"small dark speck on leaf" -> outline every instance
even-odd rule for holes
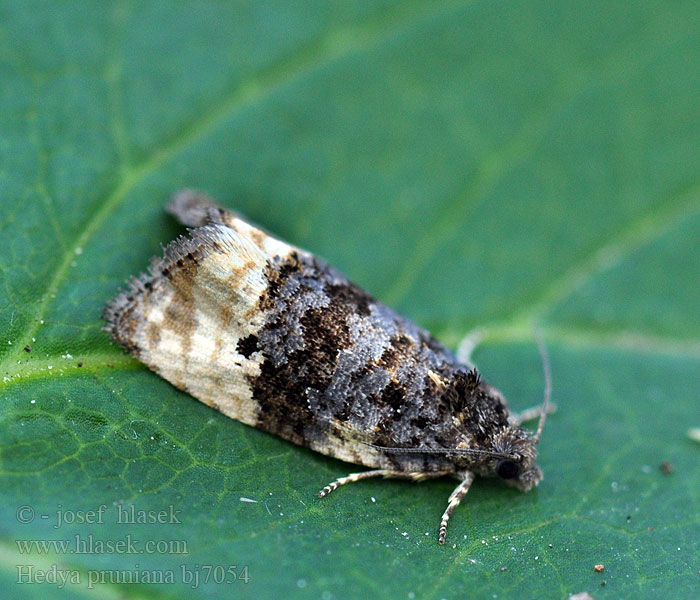
[[[77,365],[78,367],[82,367],[83,366],[83,362],[78,362]]]
[[[674,467],[671,463],[667,461],[663,461],[660,466],[662,473],[666,474],[670,474],[674,471]]]
[[[600,586],[601,584],[601,588],[602,587],[606,586],[606,581],[601,581]]]
[[[24,350],[28,353],[32,352],[31,351],[31,347],[28,345],[27,344],[24,348]]]

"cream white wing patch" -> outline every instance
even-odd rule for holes
[[[166,248],[164,259],[153,259],[148,273],[129,282],[129,289],[119,294],[106,308],[107,329],[117,341],[172,384],[231,417],[251,425],[257,423],[258,405],[253,399],[249,381],[260,374],[261,353],[246,347],[246,341],[257,335],[264,322],[257,303],[269,285],[264,274],[270,258],[287,256],[293,249],[279,240],[273,240],[263,232],[237,219],[229,219],[230,226],[221,221],[194,229],[191,238],[180,237]]]

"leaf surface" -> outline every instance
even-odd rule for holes
[[[359,3],[48,3],[0,2],[0,398],[0,584],[14,598],[121,598],[324,598],[558,598],[585,590],[597,598],[690,598],[700,587],[700,448],[684,432],[700,425],[700,180],[700,45],[695,2],[567,3],[379,0]],[[488,380],[501,388],[517,410],[538,403],[544,386],[532,329],[539,322],[552,357],[557,414],[549,419],[540,448],[544,480],[536,490],[523,495],[494,481],[478,480],[451,521],[446,547],[436,545],[436,528],[454,482],[370,481],[354,484],[320,501],[314,492],[355,467],[312,453],[226,418],[170,386],[112,344],[101,330],[100,311],[120,286],[182,230],[162,211],[167,196],[181,187],[201,188],[281,237],[323,256],[379,298],[411,317],[454,347],[478,327],[482,340],[473,357]],[[117,523],[118,510],[170,511],[166,524]],[[51,566],[77,572],[80,585],[28,584]],[[68,550],[28,551],[18,540],[70,540]],[[94,547],[94,543],[130,540],[135,554]],[[219,583],[223,571],[232,566],[250,582]],[[83,522],[104,505],[103,523]],[[149,585],[143,578],[166,578],[163,585]]]

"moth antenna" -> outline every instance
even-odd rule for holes
[[[513,458],[512,455],[471,448],[438,449],[426,448],[392,447],[386,447],[373,444],[366,442],[362,442],[366,445],[375,449],[394,454],[456,454],[465,455],[469,454],[473,455],[488,456],[500,458]]]
[[[542,364],[545,383],[544,397],[543,401],[541,414],[536,432],[533,438],[535,444],[538,444],[543,429],[550,404],[552,387],[551,374],[551,367],[548,353],[545,345],[541,328],[537,327],[535,333]]]

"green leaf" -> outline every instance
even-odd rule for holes
[[[700,446],[685,436],[687,428],[700,426],[700,273],[697,253],[700,246],[700,49],[697,2],[487,2],[483,1],[265,2],[42,3],[0,2],[0,396],[0,580],[8,598],[108,598],[559,598],[585,590],[597,598],[691,598],[700,587]],[[532,330],[539,322],[551,354],[557,412],[549,420],[540,445],[544,482],[526,495],[489,480],[478,480],[451,521],[446,547],[436,545],[436,526],[454,482],[366,481],[319,500],[314,493],[331,480],[356,469],[232,421],[176,390],[110,343],[98,316],[118,287],[182,230],[162,211],[167,196],[181,187],[199,187],[284,238],[322,255],[377,296],[430,329],[452,347],[478,327],[483,337],[474,360],[518,409],[538,403],[544,386]],[[115,523],[118,508],[167,512],[172,505],[178,524]],[[22,540],[70,540],[68,551],[27,552]],[[126,553],[94,545],[128,539],[139,549],[157,541],[160,552]],[[53,567],[82,583],[39,583],[36,575]],[[230,564],[250,582],[216,583]],[[70,522],[89,515],[104,504],[103,523]],[[183,583],[183,564],[192,574],[198,564],[199,580]],[[160,586],[142,582],[146,576],[166,578]],[[659,470],[662,460],[675,467],[670,475]]]

